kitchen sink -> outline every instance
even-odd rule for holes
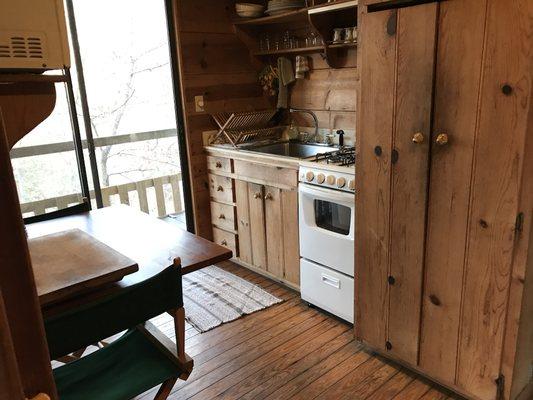
[[[271,144],[255,146],[246,148],[247,151],[290,157],[297,158],[306,158],[314,156],[319,153],[323,153],[335,150],[336,147],[317,144],[312,144],[297,142],[281,142]]]

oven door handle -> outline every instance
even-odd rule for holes
[[[340,192],[333,189],[326,189],[312,186],[308,184],[302,184],[302,182],[299,186],[299,192],[306,194],[313,195],[321,199],[329,201],[336,201],[340,203],[345,204],[348,206],[352,206],[354,204],[355,196],[353,193],[344,192]]]

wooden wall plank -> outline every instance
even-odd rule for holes
[[[468,250],[464,288],[463,314],[461,319],[457,377],[457,384],[482,399],[494,399],[496,392],[495,380],[499,375],[508,298],[515,233],[515,222],[518,211],[521,171],[524,160],[523,152],[527,127],[532,77],[531,61],[533,52],[532,29],[533,9],[527,0],[508,2],[489,0],[488,19],[482,76],[481,101],[479,112],[479,129],[475,150],[469,227]],[[507,84],[511,91],[502,88]]]
[[[12,400],[24,400],[23,390],[17,364],[16,357],[8,321],[1,290],[0,291],[0,397]]]
[[[432,375],[452,385],[455,379],[458,334],[461,302],[461,292],[458,287],[462,281],[464,264],[466,232],[468,219],[471,170],[464,166],[471,166],[472,162],[477,116],[476,112],[464,112],[464,110],[476,110],[479,98],[480,77],[484,32],[486,0],[446,1],[440,4],[439,21],[439,40],[437,54],[435,92],[435,108],[432,142],[436,134],[447,133],[451,142],[445,147],[432,146],[430,185],[431,191],[428,203],[428,219],[426,253],[426,268],[424,288],[420,351],[420,367]]]
[[[15,351],[19,371],[25,396],[30,398],[40,393],[46,393],[56,400],[57,395],[51,368],[41,311],[34,280],[24,226],[21,216],[18,196],[9,154],[11,147],[8,142],[8,137],[13,138],[4,128],[2,113],[2,107],[0,109],[0,221],[0,286],[12,340]],[[55,92],[52,87],[52,95],[48,98],[42,98],[42,109],[49,109],[49,104],[55,104]],[[23,98],[19,98],[22,107],[25,101]],[[35,115],[48,115],[38,111]]]
[[[358,111],[366,117],[358,119],[357,144],[359,170],[356,182],[356,237],[360,238],[355,242],[356,288],[356,315],[355,330],[357,338],[373,347],[384,350],[386,338],[386,321],[388,305],[388,294],[387,279],[388,269],[390,186],[391,168],[390,170],[391,141],[393,125],[393,103],[394,95],[389,88],[394,87],[396,34],[390,29],[391,23],[394,27],[397,16],[396,10],[370,14],[364,17],[364,23],[360,29],[361,46],[359,50],[358,67],[362,78]]]
[[[427,175],[432,104],[437,8],[436,2],[398,10],[396,101],[393,146],[400,156],[392,168],[390,262],[390,275],[396,280],[390,288],[390,297],[388,337],[392,346],[391,353],[413,365],[418,364],[419,335],[424,257],[427,191]],[[426,137],[422,143],[414,143],[412,139],[415,133],[421,133]]]

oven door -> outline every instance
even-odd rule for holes
[[[350,276],[354,277],[354,251],[355,199],[354,194],[330,189],[326,189],[302,183],[299,187],[299,222],[300,244],[300,256],[333,269]]]

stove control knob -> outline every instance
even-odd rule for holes
[[[313,181],[314,177],[314,173],[312,171],[308,171],[305,176],[307,181],[309,182]]]
[[[355,191],[355,182],[354,180],[350,180],[349,183],[349,190],[354,191]]]
[[[325,178],[324,174],[321,173],[317,175],[317,181],[319,184],[323,184],[325,180]]]
[[[336,180],[335,176],[332,175],[328,175],[326,179],[327,184],[330,185],[334,185]]]
[[[337,179],[336,184],[337,182],[337,187],[339,188],[343,188],[346,184],[346,179],[342,177],[341,177]]]

